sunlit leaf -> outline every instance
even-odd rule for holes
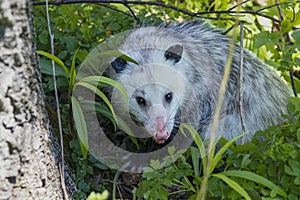
[[[231,171],[222,172],[223,175],[230,176],[238,177],[252,181],[265,186],[271,189],[272,190],[276,190],[276,192],[280,195],[284,197],[288,197],[287,196],[286,192],[281,189],[276,185],[267,179],[263,177],[252,172],[239,170],[229,170]]]
[[[248,194],[238,183],[226,176],[227,175],[222,174],[218,173],[220,174],[212,174],[212,176],[216,177],[222,180],[226,183],[233,189],[237,192],[243,197],[247,200],[251,200],[250,196]]]
[[[51,54],[44,51],[35,51],[40,55],[42,55],[54,61],[60,66],[62,67],[65,72],[66,77],[68,78],[68,69],[62,61],[57,57]]]
[[[227,141],[227,143],[225,145],[224,144],[220,150],[219,149],[215,156],[213,156],[212,162],[210,166],[210,172],[211,174],[214,170],[216,166],[220,161],[223,155],[233,143],[234,142],[238,139],[242,137],[243,136],[245,135],[244,134],[240,135],[236,137],[231,140]]]
[[[80,86],[85,87],[89,89],[99,96],[106,104],[109,108],[112,113],[112,114],[114,118],[118,125],[116,114],[115,116],[115,114],[114,110],[110,102],[103,92],[101,91],[96,87],[88,83],[81,81],[77,82],[74,86],[75,89],[76,86]]]
[[[85,77],[80,80],[81,82],[85,82],[89,83],[93,85],[98,85],[100,83],[104,83],[110,85],[119,90],[125,99],[126,103],[128,100],[128,96],[126,91],[122,85],[116,81],[112,79],[102,76],[87,76],[89,77]]]

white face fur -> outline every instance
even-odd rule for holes
[[[182,103],[187,82],[184,77],[172,66],[168,63],[164,64],[152,63],[154,64],[148,64],[135,66],[130,70],[126,70],[120,74],[118,79],[125,89],[129,97],[129,112],[133,121],[137,124],[145,127],[147,131],[157,143],[162,144],[168,139],[174,127],[175,118]]]

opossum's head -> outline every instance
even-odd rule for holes
[[[180,62],[182,54],[182,46],[179,44],[174,44],[166,50],[148,50],[148,60],[157,61],[155,62],[145,62],[142,64],[137,64],[131,63],[121,58],[117,58],[112,62],[112,66],[118,74],[118,81],[122,84],[129,96],[129,113],[132,119],[137,125],[144,126],[146,130],[153,138],[157,143],[162,144],[170,137],[172,131],[178,124],[178,120],[176,118],[180,112],[180,108],[181,104],[184,99],[184,93],[187,82],[182,74],[173,67]],[[137,52],[134,52],[130,55],[137,55]],[[154,56],[157,58],[150,58]]]

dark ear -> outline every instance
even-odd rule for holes
[[[119,57],[120,58],[116,58],[111,64],[111,65],[114,69],[116,72],[116,73],[120,73],[121,72],[126,68],[127,62],[127,61]]]
[[[181,59],[183,51],[183,46],[180,44],[176,44],[172,46],[167,49],[164,55],[167,61],[168,60],[172,60],[175,62],[173,63],[178,63]]]

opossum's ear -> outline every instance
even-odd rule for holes
[[[119,57],[120,58],[116,58],[111,64],[114,69],[116,72],[116,73],[120,73],[121,72],[126,68],[127,62],[127,61]]]
[[[167,49],[164,55],[167,61],[168,60],[174,60],[174,63],[178,63],[181,59],[183,51],[183,46],[180,44],[176,44],[172,46]]]

